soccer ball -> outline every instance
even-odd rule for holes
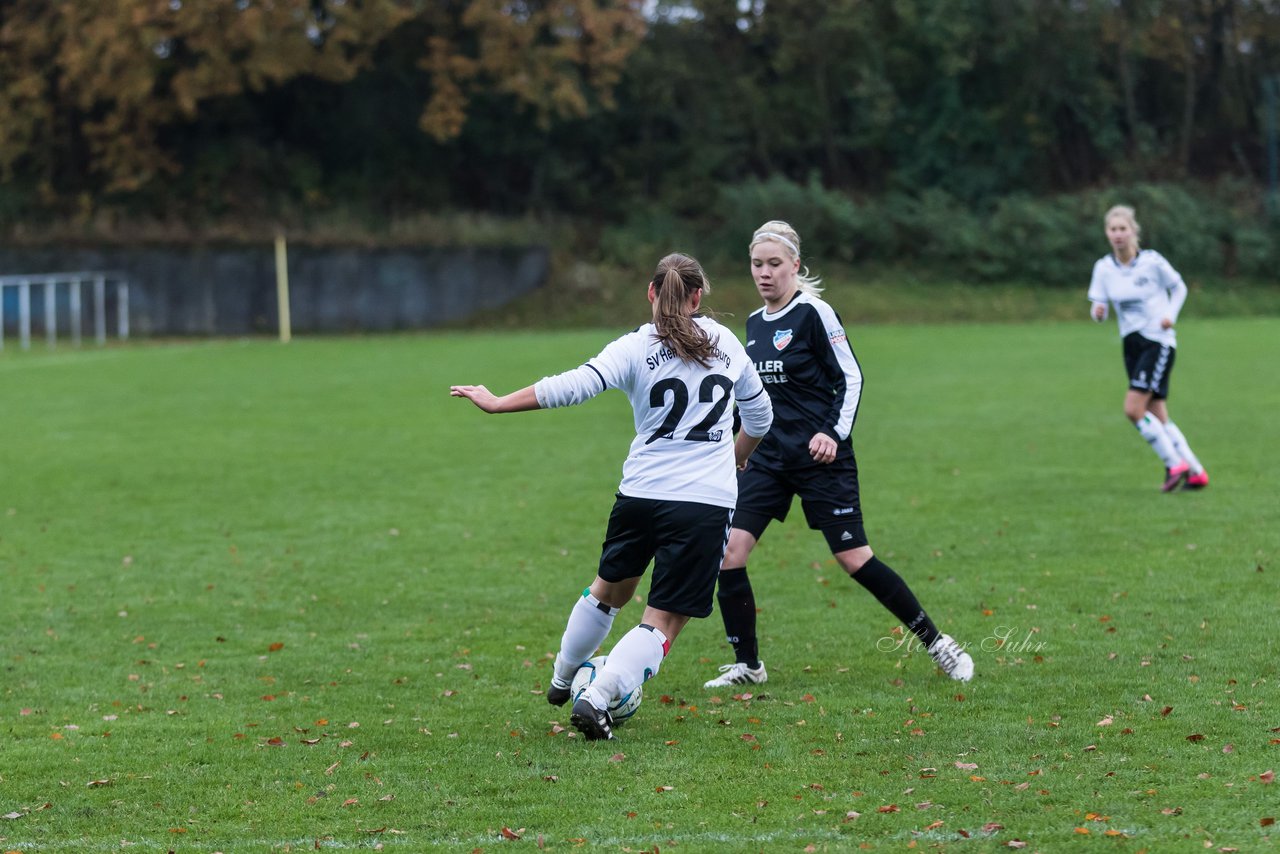
[[[598,670],[604,666],[607,656],[601,655],[593,658],[581,665],[572,680],[570,692],[571,702],[576,702],[585,689],[595,680]],[[637,712],[642,700],[642,686],[637,686],[632,692],[612,704],[608,710],[615,726],[621,726]]]

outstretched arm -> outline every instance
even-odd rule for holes
[[[469,398],[479,409],[492,414],[536,410],[541,408],[534,391],[534,386],[527,387],[500,397],[494,395],[483,385],[450,386],[450,396]]]

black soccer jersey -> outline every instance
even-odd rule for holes
[[[816,432],[824,432],[838,442],[837,459],[853,454],[849,437],[856,417],[863,380],[862,373],[836,312],[820,298],[800,292],[782,309],[772,315],[763,307],[749,316],[746,328],[746,348],[773,402],[774,423],[755,453],[752,463],[786,467],[817,465],[808,451],[809,442]]]

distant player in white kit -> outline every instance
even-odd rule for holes
[[[1183,484],[1192,490],[1208,486],[1209,477],[1181,431],[1169,418],[1166,400],[1176,353],[1175,322],[1189,292],[1181,276],[1159,252],[1139,249],[1140,228],[1133,207],[1114,206],[1104,216],[1105,232],[1113,251],[1095,262],[1088,294],[1093,319],[1099,323],[1107,317],[1109,303],[1115,306],[1130,385],[1124,401],[1124,412],[1162,461],[1167,472],[1161,490],[1168,493]]]
[[[772,405],[753,364],[732,332],[714,320],[696,315],[709,284],[697,260],[676,253],[663,258],[647,288],[653,320],[609,344],[584,365],[499,398],[482,386],[451,386],[451,395],[468,398],[487,413],[516,412],[582,403],[610,388],[623,389],[633,406],[635,433],[608,525],[597,576],[571,610],[546,696],[553,706],[567,703],[574,675],[607,638],[616,614],[632,597],[651,559],[655,565],[642,622],[618,641],[594,681],[573,705],[570,719],[588,740],[613,739],[610,705],[656,674],[676,637],[691,617],[708,617],[737,499],[737,470],[742,469],[772,422]],[[735,401],[743,423],[735,441],[732,433]]]

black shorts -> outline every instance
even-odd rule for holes
[[[808,526],[823,533],[833,554],[868,545],[860,505],[856,459],[851,455],[826,465],[817,465],[796,469],[777,469],[753,463],[738,474],[738,500],[733,525],[759,539],[772,519],[785,521],[795,495],[799,495]]]
[[[617,582],[642,576],[651,560],[654,566],[647,603],[650,607],[691,617],[705,618],[712,613],[715,588],[734,514],[732,509],[700,503],[628,497],[618,493],[609,520],[598,572],[604,581]]]
[[[1176,350],[1173,346],[1162,344],[1143,337],[1140,333],[1133,332],[1123,338],[1124,360],[1129,379],[1129,388],[1137,391],[1151,392],[1156,399],[1164,399],[1168,397],[1169,380],[1175,360]]]

